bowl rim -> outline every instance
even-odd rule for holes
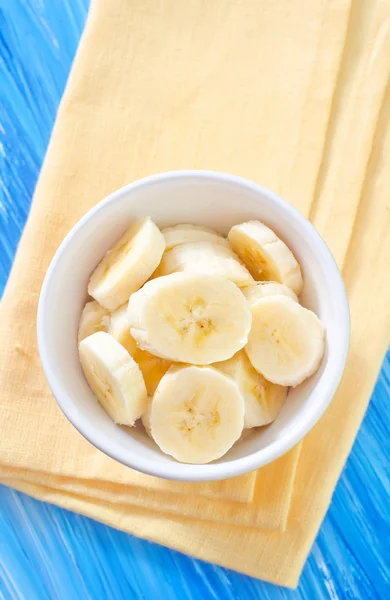
[[[350,315],[348,299],[341,273],[332,254],[323,238],[310,222],[294,207],[271,190],[246,178],[227,173],[210,170],[176,170],[151,175],[134,181],[111,193],[92,208],[74,225],[65,237],[56,251],[51,261],[42,285],[37,309],[37,337],[39,354],[44,374],[55,399],[64,414],[70,422],[92,445],[120,463],[149,475],[167,479],[183,481],[213,481],[238,476],[255,470],[275,460],[285,454],[304,438],[319,420],[331,402],[339,385],[345,366],[348,354],[350,335]],[[169,180],[179,180],[189,178],[220,181],[250,190],[256,194],[265,196],[281,210],[291,216],[294,221],[298,221],[315,243],[317,254],[321,254],[321,260],[332,273],[332,285],[337,296],[341,320],[345,325],[341,334],[341,341],[338,351],[337,367],[329,381],[316,410],[311,412],[308,418],[302,421],[292,434],[274,442],[270,445],[243,457],[220,463],[211,463],[203,465],[190,465],[174,461],[166,463],[146,459],[141,455],[119,452],[103,439],[99,441],[94,425],[83,421],[76,412],[72,411],[67,399],[67,395],[57,381],[51,370],[50,360],[45,341],[45,320],[47,297],[51,278],[60,260],[72,242],[73,238],[84,225],[88,221],[108,205],[125,195],[140,188]]]

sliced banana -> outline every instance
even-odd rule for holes
[[[247,345],[245,350],[253,367],[269,381],[286,386],[295,386],[314,373],[319,367],[324,351],[324,330],[323,326],[315,314],[286,296],[276,295],[266,297],[251,305],[252,317],[252,326]]]
[[[187,273],[175,273],[148,282],[137,292],[130,297],[128,308],[128,318],[131,334],[140,348],[162,358],[177,362],[196,364],[208,364],[230,358],[246,344],[251,325],[251,314],[248,303],[240,290],[229,280],[209,275],[195,275]]]
[[[112,312],[109,318],[107,331],[128,351],[134,359],[137,349],[136,343],[130,332],[130,328],[127,317],[127,304],[124,305]]]
[[[99,331],[106,331],[109,318],[108,315],[108,311],[97,302],[94,300],[86,303],[82,312],[79,325],[78,336],[78,342],[81,342],[85,338]]]
[[[132,426],[138,418],[140,418],[147,407],[147,390],[140,369],[128,352],[109,334],[101,331],[93,334],[80,342],[79,347],[80,360],[87,382],[104,409],[115,423]]]
[[[228,240],[213,230],[199,225],[183,224],[165,228],[161,230],[164,236],[166,245],[166,251],[176,246],[184,243],[193,242],[206,241],[224,246],[231,249],[230,244]]]
[[[273,281],[284,284],[292,289],[296,295],[300,294],[303,284],[301,269],[299,264],[288,247],[270,228],[258,221],[250,221],[233,227],[227,235],[233,249],[238,255],[256,280],[264,280]]]
[[[243,349],[237,353],[237,354],[227,361],[216,363],[213,366],[235,380],[244,399],[245,407],[245,411],[244,428],[248,429],[259,426],[267,425],[275,420],[285,402],[287,394],[288,388],[269,382],[259,373],[254,369]]]
[[[149,395],[147,403],[147,407],[143,414],[141,418],[142,423],[146,432],[148,436],[152,438],[151,427],[151,421],[150,423],[151,415],[151,409],[153,398]]]
[[[151,405],[150,422],[152,437],[163,452],[167,453],[180,462],[196,464],[203,464],[217,459],[224,455],[241,435],[244,423],[244,402],[237,385],[231,378],[210,367],[188,366],[190,367],[172,367],[162,379],[157,389]]]
[[[148,352],[138,348],[135,340],[130,333],[130,328],[127,315],[127,304],[126,304],[110,314],[107,331],[127,350],[134,359],[141,371],[149,396],[153,395],[162,377],[172,365],[172,362],[153,355]]]
[[[137,348],[137,349],[134,355],[134,359],[138,365],[143,375],[143,376],[149,396],[153,396],[158,385],[162,377],[168,370],[172,364],[172,362],[153,355],[146,351]]]
[[[249,285],[242,289],[242,291],[245,296],[250,304],[256,303],[259,299],[269,296],[278,295],[283,295],[289,297],[296,302],[298,302],[298,298],[292,289],[283,284],[278,283],[269,281],[263,282],[257,282],[253,284]]]
[[[249,272],[230,248],[225,247],[217,244],[204,241],[200,242],[186,243],[176,246],[165,252],[161,262],[158,268],[153,275],[154,278],[177,272],[184,272],[193,274],[214,275],[222,277],[230,280],[240,287],[253,283],[253,279]]]
[[[152,274],[159,264],[165,249],[165,242],[163,234],[148,216],[147,218],[135,222],[121,237],[115,245],[106,254],[91,276],[88,288],[88,293],[110,311],[114,310],[127,302],[131,294],[139,289]]]

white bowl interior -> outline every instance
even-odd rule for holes
[[[336,266],[325,244],[309,223],[294,209],[267,190],[238,178],[210,173],[185,172],[152,177],[122,189],[101,203],[80,221],[63,242],[47,274],[41,297],[38,320],[38,337],[42,361],[51,389],[68,418],[93,444],[123,463],[148,473],[173,479],[202,480],[223,478],[256,468],[283,454],[302,438],[318,419],[332,398],[344,366],[348,342],[348,309],[343,284]],[[220,460],[208,465],[183,465],[161,452],[140,427],[128,428],[116,426],[97,402],[85,380],[79,362],[77,347],[77,331],[81,311],[87,298],[87,286],[90,274],[105,253],[134,219],[148,215],[161,227],[182,222],[206,225],[226,234],[232,225],[250,219],[259,219],[271,227],[292,249],[303,269],[304,285],[301,302],[316,313],[326,327],[326,352],[319,371],[300,386],[290,390],[286,404],[272,425],[250,431]]]

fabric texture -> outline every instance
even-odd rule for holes
[[[300,449],[299,443],[295,448],[272,464],[265,467],[254,474],[255,484],[252,501],[245,503],[223,498],[221,482],[214,482],[215,490],[202,484],[182,484],[182,493],[175,493],[175,482],[165,480],[166,490],[162,492],[156,489],[152,493],[144,487],[138,473],[138,486],[112,483],[112,481],[82,480],[76,477],[55,476],[52,472],[41,472],[2,467],[0,471],[1,479],[5,482],[11,479],[17,479],[22,482],[54,487],[59,490],[84,496],[99,501],[103,500],[115,504],[133,506],[148,507],[155,510],[216,522],[222,522],[238,525],[259,527],[271,530],[283,530],[286,526],[296,467]],[[241,477],[226,480],[225,486],[233,497],[233,486],[241,486]],[[215,497],[204,496],[211,491],[215,492]],[[136,473],[128,468],[131,474]]]
[[[330,501],[336,483],[362,419],[389,340],[390,187],[390,6],[387,0],[319,0],[256,2],[249,0],[187,0],[94,0],[58,115],[29,216],[0,308],[2,332],[0,345],[0,480],[39,499],[54,503],[142,537],[259,578],[290,587],[296,586],[305,560]],[[182,168],[201,168],[225,171],[248,177],[275,190],[308,217],[326,239],[343,273],[350,301],[352,324],[350,355],[341,385],[325,415],[303,441],[288,454],[256,473],[225,482],[186,484],[164,481],[137,473],[105,457],[78,434],[63,416],[50,393],[41,370],[36,346],[35,317],[41,284],[51,258],[66,233],[85,212],[113,190],[143,175]]]

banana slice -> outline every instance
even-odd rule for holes
[[[172,364],[172,362],[153,355],[146,351],[137,348],[137,349],[134,355],[134,359],[138,365],[143,375],[143,376],[149,396],[153,396],[160,381]]]
[[[288,388],[269,382],[253,368],[253,367],[243,349],[229,360],[214,364],[213,366],[235,380],[244,399],[245,407],[245,411],[244,428],[248,429],[259,426],[267,425],[275,420],[285,402],[287,394]]]
[[[230,244],[227,239],[223,237],[213,230],[202,226],[187,224],[181,224],[166,228],[161,230],[165,238],[166,250],[173,248],[175,246],[190,242],[206,241],[224,246],[231,249]]]
[[[296,295],[300,294],[303,284],[300,266],[292,253],[285,243],[270,229],[260,221],[250,221],[233,227],[227,235],[233,249],[238,255],[256,280],[266,280],[282,283],[291,288]]]
[[[131,334],[140,348],[162,358],[177,362],[196,364],[208,364],[229,358],[246,344],[251,325],[251,314],[248,303],[239,289],[230,280],[208,275],[196,275],[185,273],[176,273],[149,281],[137,292],[130,297],[128,308],[128,318]]]
[[[165,252],[161,262],[153,277],[165,276],[177,272],[184,272],[193,274],[212,275],[216,275],[230,280],[240,287],[253,283],[253,279],[249,272],[230,248],[204,241],[204,242],[183,243]]]
[[[152,402],[153,398],[149,395],[147,403],[147,407],[141,418],[142,423],[147,434],[147,435],[153,439],[151,431],[151,410]]]
[[[109,318],[107,331],[128,351],[130,355],[134,358],[137,350],[136,342],[130,333],[130,328],[127,317],[127,304],[125,304],[111,313]]]
[[[86,303],[81,315],[78,333],[78,341],[79,343],[85,338],[99,331],[106,331],[109,318],[108,315],[108,311],[97,302],[94,300]]]
[[[190,367],[172,367],[162,379],[157,389],[151,405],[150,422],[152,436],[162,451],[172,456],[181,463],[203,464],[217,459],[224,455],[241,435],[244,423],[244,401],[235,382],[215,369],[208,367],[188,366]]]
[[[314,373],[318,368],[324,352],[324,327],[314,313],[285,296],[276,295],[263,298],[251,306],[252,316],[252,326],[247,345],[245,350],[253,367],[269,381],[286,386],[295,386]]]
[[[144,379],[148,394],[152,397],[162,377],[170,367],[172,362],[153,355],[137,347],[136,341],[131,335],[127,315],[127,304],[112,312],[109,319],[108,331],[130,354],[134,359],[141,371]]]
[[[114,310],[127,302],[131,294],[136,291],[147,281],[159,264],[165,249],[165,242],[164,237],[156,225],[148,217],[133,224],[121,237],[112,249],[108,251],[91,276],[88,288],[88,293],[110,311]]]
[[[81,341],[79,345],[80,360],[87,382],[104,409],[115,423],[132,426],[137,419],[141,417],[147,406],[147,390],[140,369],[128,352],[110,335],[104,332],[97,332]]]
[[[256,303],[260,299],[268,296],[279,295],[283,295],[289,297],[296,302],[298,302],[298,298],[291,288],[287,287],[286,285],[274,282],[257,282],[242,289],[242,291],[245,296],[250,304]]]

